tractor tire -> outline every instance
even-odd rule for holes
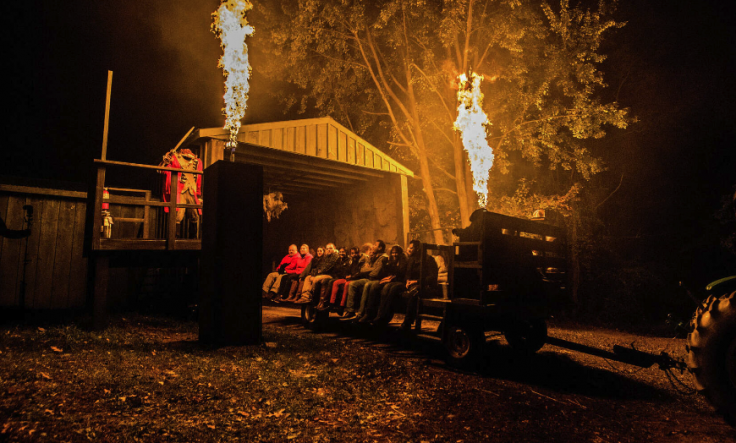
[[[719,297],[711,295],[706,300],[697,310],[691,324],[693,328],[687,339],[687,365],[694,377],[697,390],[708,400],[730,425],[736,426],[736,291]]]
[[[485,335],[481,329],[458,325],[451,325],[446,328],[444,334],[443,343],[447,352],[447,363],[456,367],[462,367],[466,366],[481,354],[482,347],[485,343]]]
[[[301,306],[301,319],[304,326],[314,331],[318,331],[329,316],[329,312],[316,310],[316,305],[309,303]]]
[[[533,354],[544,346],[547,338],[547,326],[544,319],[535,319],[531,320],[516,322],[510,327],[504,331],[504,335],[508,343],[514,351],[526,354]]]

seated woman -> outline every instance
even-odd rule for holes
[[[400,246],[394,245],[390,251],[388,259],[384,267],[384,275],[379,282],[371,287],[367,295],[366,308],[364,314],[358,321],[360,323],[371,323],[383,320],[380,316],[377,316],[377,312],[380,307],[381,299],[383,293],[389,294],[393,288],[403,288],[405,285],[405,277],[408,265],[406,256]]]
[[[404,296],[407,300],[406,316],[401,326],[404,330],[409,330],[416,317],[417,309],[417,300],[419,296],[419,290],[420,286],[419,282],[420,274],[424,274],[424,283],[425,287],[436,288],[437,283],[438,269],[436,261],[429,257],[424,260],[424,270],[421,269],[422,257],[422,243],[418,240],[412,240],[407,249],[408,255],[406,273],[406,279],[404,285],[393,285],[383,292],[382,290],[378,314],[373,323],[380,324],[388,324],[393,316],[393,306],[395,301],[400,296]]]
[[[349,282],[358,278],[361,272],[361,268],[365,266],[372,246],[368,242],[361,248],[364,252],[362,255],[358,247],[351,247],[350,252],[349,261],[346,267],[343,268],[343,275],[339,276],[333,283],[328,307],[323,310],[329,309],[330,305],[341,308],[345,308],[348,293],[347,289]]]
[[[323,254],[318,262],[313,264],[309,275],[305,279],[301,289],[301,297],[295,302],[299,304],[310,303],[314,298],[315,294],[319,295],[322,287],[322,283],[327,280],[333,278],[334,269],[339,259],[339,253],[336,249],[334,243],[328,243],[324,249]]]
[[[344,281],[345,276],[349,274],[349,269],[352,256],[352,248],[351,251],[351,256],[348,256],[346,248],[342,247],[339,250],[339,257],[334,267],[330,273],[331,274],[330,278],[326,279],[321,282],[320,297],[320,301],[316,309],[323,311],[330,309],[330,296],[333,291],[333,287],[335,282],[340,280]]]

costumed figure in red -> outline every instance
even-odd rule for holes
[[[184,172],[177,174],[177,188],[176,192],[178,204],[198,204],[202,201],[201,197],[202,175]],[[166,153],[160,166],[165,166],[184,170],[195,171],[203,171],[201,159],[197,158],[191,150],[184,148],[177,152],[172,150]],[[181,224],[186,218],[195,225],[196,233],[195,237],[198,237],[200,215],[202,214],[201,209],[188,208],[177,208],[176,222],[177,226],[177,233],[181,233]],[[164,182],[163,201],[168,203],[171,199],[171,171],[162,171],[165,177]],[[169,211],[169,207],[165,207],[165,212]]]

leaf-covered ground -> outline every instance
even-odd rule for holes
[[[264,312],[264,345],[216,348],[201,346],[197,341],[197,325],[160,318],[136,316],[116,319],[105,332],[88,332],[74,326],[5,326],[0,329],[0,441],[177,441],[241,441],[542,442],[713,442],[736,441],[733,430],[715,415],[703,400],[684,391],[693,388],[688,377],[682,377],[685,385],[675,390],[661,370],[637,368],[548,346],[532,357],[522,358],[511,353],[501,337],[491,337],[484,360],[468,371],[455,370],[443,364],[438,344],[409,340],[396,331],[377,336],[333,322],[324,333],[313,333],[299,325],[296,310],[265,307]],[[635,342],[639,349],[683,354],[684,341],[634,336],[608,330],[585,330],[569,327],[551,327],[550,335],[598,347]]]

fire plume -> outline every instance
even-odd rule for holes
[[[464,147],[467,152],[473,179],[473,187],[478,196],[478,203],[481,208],[485,207],[487,203],[488,183],[489,172],[493,164],[494,157],[493,152],[487,141],[486,127],[491,124],[482,108],[483,95],[480,90],[480,85],[483,76],[470,72],[470,81],[465,73],[458,76],[459,86],[457,95],[458,101],[458,115],[453,128],[460,132]]]
[[[246,13],[253,7],[249,0],[223,0],[218,9],[212,14],[213,20],[211,30],[221,41],[223,52],[218,64],[223,70],[225,81],[224,107],[223,112],[226,118],[224,129],[230,130],[230,139],[226,146],[233,148],[237,145],[237,137],[241,124],[240,120],[244,117],[247,104],[251,68],[248,57],[248,50],[245,40],[247,36],[253,35],[255,29],[247,22]]]

